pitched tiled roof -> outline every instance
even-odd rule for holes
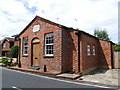
[[[6,37],[5,37],[2,42],[4,42],[6,40],[9,42],[14,42],[14,38]]]
[[[43,18],[39,16],[37,16],[24,28],[20,34],[17,34],[18,37],[31,25],[34,20],[38,18],[48,23],[56,25],[56,26],[65,28],[70,30],[70,29],[81,32],[92,37],[100,40],[100,39],[90,34],[85,32],[85,31],[71,28],[72,27],[67,27],[63,25],[53,22],[49,20]],[[112,41],[108,41],[108,42],[112,42],[113,43]],[[13,37],[14,37],[14,36],[13,35]],[[105,39],[105,41],[106,41],[106,40]]]
[[[6,39],[10,42],[14,42],[14,38],[6,37]]]
[[[36,15],[34,19],[21,31],[23,32],[19,32],[21,33],[17,36],[19,36],[32,24],[37,18],[42,20],[48,23],[53,24],[59,27],[64,27],[68,28],[66,26],[53,22],[49,20],[48,20]]]
[[[11,37],[16,37],[20,34],[16,34]]]

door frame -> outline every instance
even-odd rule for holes
[[[39,44],[40,46],[40,42],[39,38],[36,37],[32,39],[31,44],[31,66],[33,66],[33,45],[35,44]],[[37,41],[35,43],[35,38]]]

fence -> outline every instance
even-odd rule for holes
[[[120,52],[114,52],[114,56],[113,67],[116,69],[120,69]]]

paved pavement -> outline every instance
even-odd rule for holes
[[[95,70],[79,78],[79,79],[83,79],[83,81],[93,82],[98,83],[109,85],[113,85],[118,86],[119,85],[120,87],[120,76],[119,78],[120,73],[120,69],[110,69],[108,70],[98,69],[96,70]]]
[[[24,88],[109,88],[107,87],[102,86],[87,84],[85,84],[71,81],[58,79],[44,76],[33,74],[28,73],[14,70],[11,70],[3,68],[1,74],[2,72],[2,88],[21,88],[19,89]]]
[[[76,74],[64,73],[56,75],[57,77],[61,77],[70,79],[75,80],[75,79],[80,77],[80,75]]]

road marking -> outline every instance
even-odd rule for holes
[[[12,88],[19,90],[23,90],[15,86],[12,86]]]
[[[95,86],[93,87],[106,88],[111,88],[113,87],[109,87],[100,85],[94,85],[88,84],[77,82],[64,80],[54,78],[40,75],[34,74],[28,72],[24,72],[10,69],[5,68],[1,67],[3,68],[0,67],[0,69],[4,69],[10,71],[15,71],[16,72],[25,74],[35,76],[44,78],[57,81],[70,83],[75,84],[89,86],[93,86],[91,87]]]

